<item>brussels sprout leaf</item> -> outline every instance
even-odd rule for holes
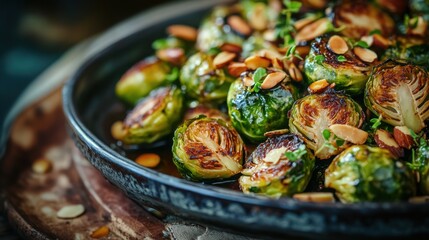
[[[324,55],[317,55],[315,56],[315,60],[318,64],[322,64],[325,60],[325,59]]]
[[[337,61],[342,62],[348,61],[347,60],[343,55],[339,55],[337,58]]]
[[[307,151],[306,148],[304,144],[301,144],[297,149],[293,151],[289,151],[285,152],[285,155],[289,160],[294,161],[298,160],[299,159],[304,155],[308,152]]]
[[[259,92],[261,88],[261,85],[265,76],[267,75],[267,72],[265,68],[258,67],[260,68],[255,69],[257,70],[253,73],[254,86],[252,90],[255,92]]]

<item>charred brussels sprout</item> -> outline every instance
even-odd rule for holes
[[[137,104],[133,110],[127,115],[123,123],[123,135],[119,140],[127,144],[131,144],[152,143],[173,132],[178,123],[181,119],[183,107],[183,95],[178,87],[172,86],[160,88],[154,91],[147,97]]]
[[[115,91],[117,96],[121,99],[129,104],[133,105],[137,103],[140,99],[147,96],[153,90],[161,86],[166,85],[178,79],[179,73],[178,69],[170,67],[167,63],[158,60],[152,59],[147,59],[138,63],[131,68],[124,74],[116,85]]]
[[[316,161],[310,151],[308,151],[303,141],[293,134],[287,134],[268,138],[265,142],[259,145],[247,160],[243,171],[242,172],[243,176],[239,178],[240,187],[244,193],[248,194],[253,193],[276,198],[283,196],[289,196],[304,191],[310,179]]]
[[[337,195],[341,201],[349,203],[367,201],[395,201],[407,199],[415,194],[415,183],[411,173],[402,161],[395,159],[388,150],[383,149],[376,147],[370,147],[363,145],[356,145],[347,149],[335,158],[325,172],[325,186],[336,190]]]
[[[364,92],[365,85],[372,68],[372,64],[361,61],[350,49],[342,55],[339,55],[330,50],[328,46],[329,37],[325,36],[316,39],[312,44],[310,52],[305,59],[304,70],[307,80],[309,84],[321,79],[325,79],[330,83],[335,83],[335,88],[339,90],[344,90],[348,93],[354,95]]]
[[[242,169],[243,159],[245,155],[245,146],[238,133],[230,126],[222,120],[203,117],[198,117],[193,119],[185,121],[185,123],[178,127],[174,134],[172,152],[173,150],[173,160],[182,176],[193,181],[216,181],[229,178],[239,173]]]
[[[287,113],[297,97],[297,90],[292,84],[283,82],[272,88],[266,90],[254,91],[244,86],[242,81],[238,78],[231,86],[228,94],[228,98],[227,102],[229,115],[234,128],[250,141],[255,142],[260,142],[266,139],[264,133],[274,130],[286,128],[288,123],[288,118]]]
[[[382,120],[394,126],[406,126],[416,132],[418,132],[425,126],[425,121],[429,116],[429,102],[427,101],[429,96],[429,77],[427,72],[421,68],[415,65],[402,63],[395,61],[388,61],[374,69],[367,83],[365,93],[365,104],[372,112],[378,116],[382,115]]]
[[[309,95],[295,102],[290,112],[289,127],[291,132],[300,135],[306,143],[308,147],[314,151],[316,156],[321,159],[327,159],[339,153],[350,145],[347,141],[340,145],[333,134],[326,135],[327,129],[334,124],[344,124],[360,128],[364,120],[364,114],[360,105],[350,98],[346,96],[335,93],[324,93],[322,94]]]
[[[342,35],[358,40],[363,36],[368,36],[372,30],[379,30],[383,36],[389,37],[394,33],[395,27],[395,23],[389,15],[368,1],[359,1],[345,0],[343,1],[339,1],[339,4],[334,7],[332,19],[335,27],[340,28],[344,28],[341,32]]]
[[[189,58],[181,70],[180,78],[180,82],[185,89],[187,95],[201,102],[208,103],[221,103],[225,101],[230,85],[235,79],[228,75],[224,69],[217,69],[213,62],[213,57],[205,53],[199,52]]]
[[[226,7],[218,7],[213,10],[210,16],[205,19],[199,29],[199,33],[197,39],[197,47],[200,51],[207,52],[212,49],[221,47],[225,44],[233,44],[241,47],[243,41],[243,37],[234,32],[231,27],[227,23],[227,19],[231,14],[231,10]]]

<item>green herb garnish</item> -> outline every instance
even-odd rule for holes
[[[325,59],[324,55],[316,55],[315,58],[316,63],[321,64],[325,61]]]
[[[297,149],[293,151],[289,151],[285,152],[285,155],[289,160],[294,161],[298,160],[299,159],[304,155],[307,153],[306,146],[303,144],[301,144]]]
[[[361,47],[364,48],[369,48],[369,46],[367,42],[361,40],[361,41],[356,42],[354,45],[355,46]]]
[[[253,74],[253,77],[254,85],[252,89],[252,91],[257,92],[259,92],[261,88],[261,85],[265,76],[267,75],[267,72],[265,68],[258,67]]]
[[[340,55],[337,57],[337,61],[342,62],[344,62],[348,60],[344,57],[346,56]]]

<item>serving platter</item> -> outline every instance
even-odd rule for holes
[[[84,63],[65,86],[63,93],[63,105],[69,127],[70,135],[81,152],[108,180],[126,193],[128,197],[145,206],[149,206],[178,216],[235,230],[270,236],[278,236],[291,235],[311,237],[337,237],[352,236],[359,237],[366,236],[373,237],[388,236],[393,237],[416,236],[426,236],[429,232],[429,204],[425,203],[412,204],[408,203],[370,203],[352,204],[330,203],[306,203],[287,198],[276,200],[253,196],[247,196],[233,189],[205,184],[194,183],[180,178],[171,166],[170,146],[168,141],[156,146],[142,146],[148,150],[158,152],[162,157],[162,165],[154,170],[142,167],[132,161],[133,149],[126,151],[117,147],[106,129],[125,114],[124,108],[114,96],[114,85],[121,75],[136,62],[151,54],[150,44],[158,38],[165,36],[164,29],[173,23],[196,26],[213,5],[220,2],[199,1],[174,4],[175,11],[166,10],[157,19],[153,19],[139,30],[123,37]]]

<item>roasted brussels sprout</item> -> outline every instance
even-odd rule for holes
[[[383,36],[389,37],[394,33],[395,27],[395,23],[389,15],[368,1],[359,1],[345,0],[343,1],[339,1],[339,4],[334,7],[332,19],[334,26],[338,28],[344,28],[341,32],[344,36],[359,40],[363,36],[368,36],[374,30],[379,30]]]
[[[243,85],[242,79],[237,79],[231,86],[229,90],[227,102],[229,115],[234,128],[241,133],[244,137],[253,142],[260,142],[266,139],[264,133],[274,130],[286,128],[288,123],[288,118],[287,114],[293,103],[297,98],[297,89],[290,83],[281,82],[276,86],[270,89],[262,90],[257,92]]]
[[[320,37],[313,41],[310,52],[305,59],[304,70],[305,75],[309,84],[318,80],[325,79],[330,83],[335,83],[335,88],[339,90],[344,90],[348,93],[354,95],[364,92],[365,85],[372,68],[373,64],[362,61],[354,54],[352,50],[348,50],[345,54],[339,55],[330,50],[328,46],[329,39],[328,35],[323,37]]]
[[[127,144],[131,144],[152,143],[173,132],[175,128],[181,119],[184,99],[180,89],[174,86],[170,86],[166,87],[162,87],[156,90],[152,91],[150,95],[137,104],[131,112],[126,117],[123,123],[123,134],[117,139]]]
[[[289,127],[291,132],[301,136],[309,148],[315,151],[315,156],[321,159],[327,159],[339,153],[350,145],[347,141],[340,145],[336,138],[332,133],[327,136],[326,132],[329,127],[334,124],[344,124],[359,128],[362,126],[365,116],[359,104],[349,97],[335,93],[324,93],[320,94],[309,95],[295,102],[290,112]]]
[[[389,151],[378,147],[371,147],[364,145],[355,145],[345,150],[335,158],[325,172],[325,186],[336,190],[337,195],[341,201],[348,203],[367,201],[394,201],[405,200],[415,194],[415,183],[411,173],[402,161],[395,159]]]
[[[166,63],[159,60],[153,59],[146,59],[137,63],[124,74],[116,85],[115,91],[117,96],[121,99],[129,104],[134,105],[142,98],[147,96],[153,90],[161,86],[169,84],[179,78],[179,70],[170,66]]]
[[[303,141],[297,136],[292,134],[269,137],[265,142],[259,145],[247,160],[239,180],[240,187],[244,193],[249,194],[253,193],[275,198],[283,196],[289,196],[304,191],[310,179],[315,163],[315,159],[311,152],[308,151]]]
[[[203,103],[221,103],[225,101],[230,86],[234,79],[233,77],[226,73],[225,69],[217,69],[214,64],[212,56],[201,52],[199,52],[190,57],[182,68],[180,76],[180,82],[184,88],[187,95]]]
[[[173,154],[173,160],[182,176],[193,181],[218,181],[223,179],[227,179],[239,173],[242,169],[243,160],[245,156],[245,147],[243,142],[238,133],[230,126],[224,120],[208,118],[203,116],[186,121],[175,131],[172,150]]]
[[[197,40],[197,49],[204,52],[208,52],[209,50],[222,47],[225,44],[231,44],[241,46],[243,41],[243,37],[233,31],[231,27],[228,25],[227,20],[231,14],[231,10],[226,7],[216,7],[212,12],[203,22],[199,29],[199,32]]]
[[[365,104],[372,112],[378,116],[382,116],[383,121],[394,126],[406,126],[416,132],[418,132],[425,126],[425,122],[429,117],[429,102],[427,101],[429,97],[429,77],[427,72],[423,69],[415,65],[403,63],[395,61],[388,61],[376,67],[373,71],[367,83],[365,93]]]

